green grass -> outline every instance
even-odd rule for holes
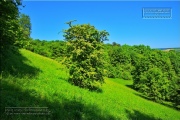
[[[17,63],[13,68],[17,75],[11,74],[9,76],[1,74],[1,94],[0,92],[1,99],[0,103],[1,113],[1,118],[6,120],[7,119],[30,120],[37,119],[41,120],[43,119],[56,120],[54,119],[61,120],[100,120],[139,120],[179,120],[180,118],[180,112],[176,110],[162,105],[148,100],[141,97],[139,93],[129,87],[132,85],[132,81],[128,81],[119,79],[105,79],[106,84],[102,85],[102,92],[89,91],[72,85],[67,82],[68,77],[68,73],[65,66],[51,59],[44,57],[23,49],[21,49],[19,54],[11,57],[11,62]],[[47,115],[6,115],[4,111],[4,107],[47,107],[51,114]],[[19,58],[24,58],[21,60],[13,59],[16,57]]]

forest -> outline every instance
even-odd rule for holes
[[[108,83],[105,79],[112,79],[117,82],[121,81],[121,80],[127,83],[132,81],[132,84],[127,85],[128,88],[136,91],[144,99],[149,100],[162,105],[167,106],[178,111],[179,113],[180,105],[180,54],[179,49],[174,49],[167,51],[157,49],[153,49],[149,46],[142,45],[122,45],[119,43],[114,42],[105,44],[104,41],[107,41],[109,34],[106,30],[102,31],[97,30],[94,25],[88,24],[72,25],[66,30],[64,30],[64,36],[65,40],[54,40],[50,41],[44,40],[34,39],[30,37],[31,31],[31,25],[30,16],[20,13],[18,7],[21,6],[21,1],[16,0],[0,1],[0,15],[1,13],[0,22],[0,52],[1,62],[0,66],[1,76],[1,88],[7,89],[9,87],[5,86],[6,81],[10,82],[10,76],[15,79],[23,79],[23,69],[31,74],[35,74],[35,71],[39,71],[26,66],[27,67],[18,66],[21,62],[20,58],[25,59],[21,55],[23,50],[27,50],[53,60],[65,67],[59,70],[60,74],[58,78],[64,77],[68,83],[81,89],[93,92],[103,91],[104,84],[106,84],[108,89]],[[92,119],[87,116],[87,109],[85,118],[78,112],[70,113],[71,117],[75,119]],[[3,98],[2,101],[8,101],[10,104],[5,104],[6,106],[1,101],[1,107],[12,106],[10,100],[14,98],[9,96],[9,98]],[[77,102],[71,104],[75,105],[73,109],[82,105]],[[134,119],[143,118],[152,119],[151,118],[139,116],[134,117]],[[6,92],[1,89],[1,96],[6,96]],[[66,75],[61,75],[63,70],[66,70]],[[101,117],[94,116],[100,119],[106,119]],[[25,79],[36,79],[34,78],[28,77]],[[107,119],[113,119],[110,115]],[[66,112],[69,110],[67,107]],[[33,94],[36,94],[35,90]],[[55,110],[56,113],[59,110]],[[1,109],[3,112],[4,108]]]

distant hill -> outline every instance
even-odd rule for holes
[[[180,52],[180,47],[175,47],[173,48],[153,48],[156,49],[166,51],[174,50]]]

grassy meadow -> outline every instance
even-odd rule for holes
[[[74,86],[67,82],[68,76],[68,72],[64,65],[53,60],[31,52],[24,49],[20,49],[20,54],[11,54],[11,56],[7,62],[11,63],[8,67],[12,69],[11,74],[3,73],[1,75],[1,82],[0,86],[1,90],[0,94],[1,98],[0,106],[1,112],[1,120],[8,120],[12,119],[25,120],[45,120],[43,119],[52,120],[180,120],[180,112],[172,108],[151,101],[140,96],[142,95],[131,88],[132,81],[125,80],[119,79],[113,79],[105,78],[105,83],[101,88],[101,90],[96,91],[92,91]],[[5,107],[48,107],[49,114],[45,115],[21,115],[23,114],[15,115],[7,115],[5,111]]]

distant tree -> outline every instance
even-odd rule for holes
[[[113,42],[112,45],[115,46],[121,46],[119,43]]]
[[[91,24],[83,24],[81,25],[76,25],[70,26],[70,28],[64,31],[64,36],[67,42],[67,54],[66,56],[69,61],[69,73],[70,75],[69,82],[73,84],[78,86],[87,88],[92,89],[94,88],[96,83],[104,83],[103,74],[103,66],[104,68],[103,61],[103,45],[103,41],[108,40],[107,37],[109,35],[108,32],[104,31],[98,31],[95,27],[90,25]]]
[[[30,37],[31,31],[31,24],[30,17],[29,16],[24,14],[20,14],[19,22],[21,27],[23,31],[23,35],[25,39],[28,39]]]
[[[109,64],[110,64],[108,68],[108,77],[112,77],[125,79],[128,80],[132,79],[131,70],[132,70],[131,59],[129,47],[131,46],[126,45],[120,46],[114,45],[116,46],[112,46],[110,50],[108,52],[109,58],[110,60]]]
[[[18,39],[15,44],[17,46],[22,47],[28,44],[30,43],[28,42],[32,39],[30,39],[31,29],[31,24],[30,17],[29,16],[24,14],[20,14],[19,19],[18,18],[19,22],[20,29],[19,27],[20,33],[19,31]]]
[[[172,50],[171,49],[168,53],[169,58],[171,62],[171,64],[174,70],[179,77],[180,77],[180,53],[176,52]]]

